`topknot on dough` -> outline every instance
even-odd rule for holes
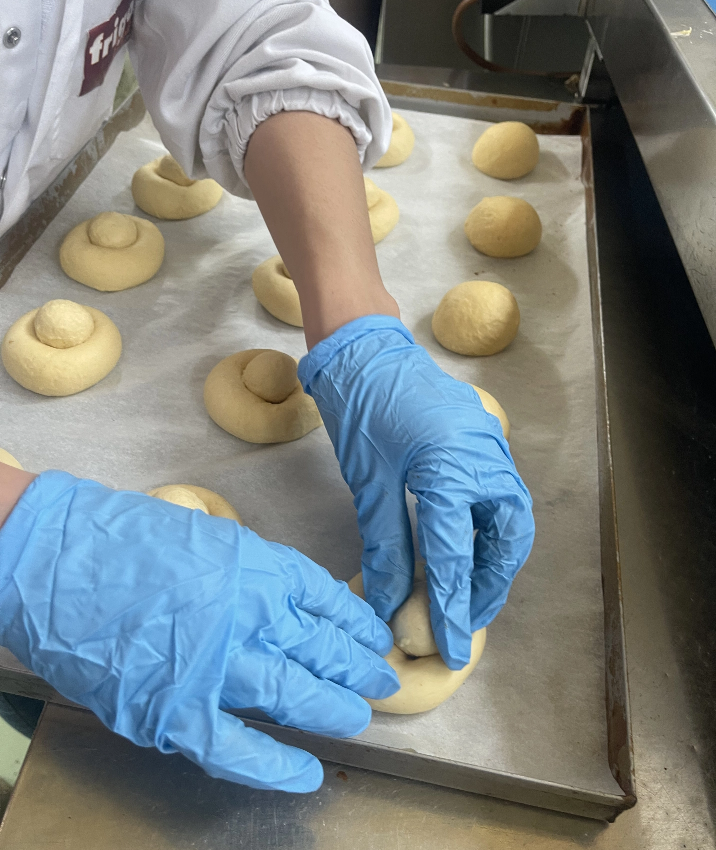
[[[245,386],[256,395],[268,402],[276,404],[284,401],[297,387],[297,366],[295,360],[287,354],[273,350],[268,350],[254,357],[244,369],[243,378]]]
[[[381,191],[371,179],[364,177],[368,208],[371,209],[379,203],[381,196]]]
[[[180,186],[187,187],[193,185],[196,181],[188,177],[177,161],[168,153],[160,159],[155,170],[159,176],[172,182]]]
[[[88,222],[88,236],[91,243],[101,247],[120,249],[128,247],[136,242],[138,237],[137,227],[132,217],[116,212],[101,212]]]
[[[40,308],[34,318],[34,331],[40,342],[57,349],[66,349],[79,345],[89,339],[95,328],[94,320],[89,310],[85,307],[72,301],[63,299],[50,300]]]

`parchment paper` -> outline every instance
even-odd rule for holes
[[[488,630],[486,653],[472,677],[447,703],[430,713],[407,718],[376,714],[362,740],[505,772],[619,794],[607,763],[597,469],[595,380],[586,245],[584,189],[580,182],[581,146],[579,137],[540,136],[541,160],[532,175],[507,183],[482,175],[470,163],[471,148],[486,122],[401,110],[415,131],[416,147],[407,163],[392,169],[374,169],[371,178],[395,197],[402,213],[398,226],[377,248],[385,284],[400,304],[403,321],[448,373],[490,391],[504,407],[512,425],[511,447],[519,470],[534,497],[537,535],[533,554],[515,582],[506,607]],[[250,273],[276,249],[254,203],[225,195],[214,211],[189,221],[157,223],[166,238],[166,259],[155,279],[123,293],[100,293],[67,279],[57,263],[58,247],[69,228],[104,209],[143,215],[134,206],[128,184],[135,169],[164,151],[149,118],[117,141],[0,290],[0,335],[22,314],[52,298],[68,298],[103,310],[118,324],[125,346],[119,365],[99,386],[69,398],[44,398],[21,388],[0,368],[0,443],[32,471],[58,468],[120,488],[142,490],[168,483],[194,483],[216,490],[231,501],[251,528],[269,539],[293,545],[345,580],[359,571],[361,547],[352,500],[323,427],[294,443],[264,447],[241,442],[218,428],[203,410],[202,389],[207,373],[222,357],[245,348],[272,347],[299,357],[306,351],[302,331],[275,320],[254,300]],[[522,318],[519,334],[509,349],[486,359],[462,357],[442,349],[433,338],[429,320],[443,293],[458,283],[477,277],[501,282],[517,296]],[[463,234],[463,222],[481,197],[500,194],[523,196],[539,211],[545,234],[533,254],[516,260],[494,260],[476,253]]]

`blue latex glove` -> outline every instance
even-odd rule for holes
[[[91,709],[109,728],[142,746],[155,746],[164,753],[179,751],[212,775],[258,788],[305,792],[319,788],[323,776],[320,761],[303,751],[274,741],[220,709],[260,708],[278,722],[327,735],[348,736],[362,732],[371,718],[370,706],[358,695],[380,699],[398,690],[397,677],[381,657],[392,646],[392,635],[366,603],[351,594],[346,585],[295,550],[266,541],[232,521],[209,516],[136,493],[120,492],[59,472],[47,472],[32,482],[0,530],[0,643],[65,696]]]
[[[397,318],[369,315],[349,323],[315,346],[300,363],[299,375],[305,391],[314,397],[331,439],[345,479],[353,494],[364,545],[362,568],[366,599],[386,622],[411,592],[414,566],[412,537],[405,497],[405,486],[417,497],[418,541],[426,566],[433,632],[441,655],[451,669],[461,669],[470,658],[471,633],[490,623],[505,603],[512,580],[530,553],[534,535],[531,499],[516,470],[497,418],[485,411],[475,389],[445,374]]]

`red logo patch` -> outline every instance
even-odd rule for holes
[[[131,33],[135,0],[121,0],[114,14],[106,21],[89,30],[86,44],[84,64],[84,76],[80,96],[84,95],[102,84],[113,59],[117,52],[127,41]]]

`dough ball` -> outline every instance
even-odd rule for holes
[[[532,251],[540,242],[542,231],[541,221],[535,209],[525,200],[518,198],[503,196],[485,198],[473,208],[468,216],[464,226],[465,233],[475,249],[488,256],[500,258],[512,258],[522,256]]]
[[[390,144],[388,150],[376,164],[375,168],[390,167],[397,166],[406,160],[412,152],[415,140],[414,134],[406,119],[396,113],[392,113],[393,125]]]
[[[193,185],[196,181],[189,179],[177,161],[171,155],[167,154],[160,159],[155,172],[161,177],[174,183],[179,186],[186,187]]]
[[[188,219],[207,212],[217,205],[223,193],[222,187],[212,179],[193,180],[187,177],[180,165],[169,154],[154,160],[137,170],[132,179],[131,190],[135,203],[145,212],[160,219],[171,220],[179,220]]]
[[[471,356],[485,356],[494,354],[506,348],[516,336],[520,321],[520,314],[516,299],[506,287],[491,281],[475,280],[461,283],[451,289],[442,299],[433,316],[432,329],[437,341],[444,347],[459,354]]]
[[[94,331],[94,321],[90,312],[86,307],[71,301],[63,299],[57,299],[48,302],[38,310],[34,320],[34,327],[35,333],[40,342],[58,349],[70,348],[86,341]]]
[[[372,234],[375,245],[392,231],[399,219],[399,208],[393,197],[375,185],[368,177],[364,178]]]
[[[475,144],[472,153],[472,163],[482,172],[492,177],[508,180],[524,176],[534,169],[539,159],[539,145],[537,137],[533,130],[523,122],[507,121],[498,123],[484,131]]]
[[[12,467],[22,470],[23,468],[19,462],[8,452],[0,447],[0,462]]]
[[[289,373],[294,377],[293,388],[282,401],[273,402],[254,392],[245,382],[245,373],[251,363],[262,354],[282,354],[271,350],[257,349],[239,352],[224,359],[212,369],[206,380],[204,388],[204,404],[210,416],[221,428],[247,442],[264,443],[286,442],[298,439],[321,425],[322,421],[314,400],[304,393],[300,383],[295,378],[296,365],[294,359],[290,372],[284,354],[279,357],[263,358],[259,364],[249,371],[249,383],[265,395],[277,397],[287,390]],[[279,379],[270,378],[271,390],[260,384],[266,375],[267,365],[278,364]]]
[[[295,390],[298,382],[296,361],[291,357],[279,351],[267,350],[253,359],[246,367],[243,374],[244,384],[253,393],[268,402],[275,404],[282,402]]]
[[[181,484],[179,485],[166,485],[149,491],[148,495],[159,498],[193,509],[198,509],[212,516],[225,518],[243,524],[239,514],[228,501],[218,494],[208,489],[195,485]]]
[[[2,362],[9,375],[23,387],[39,394],[49,396],[67,396],[89,388],[104,378],[118,362],[122,349],[121,336],[115,324],[100,310],[60,300],[51,302],[43,307],[29,312],[16,321],[7,332],[0,348]],[[42,341],[36,332],[36,319],[43,309],[49,315],[49,321],[38,320],[39,328],[45,328],[48,339],[56,339],[59,323],[59,337],[64,343],[73,333],[77,339],[77,324],[84,324],[83,311],[87,312],[92,323],[92,332],[81,341],[62,348]],[[71,316],[70,322],[57,321],[57,313]]]
[[[302,315],[300,301],[296,288],[280,256],[276,255],[262,263],[256,268],[252,276],[252,288],[257,299],[266,310],[281,321],[296,327],[303,327]]]
[[[485,644],[486,632],[484,628],[472,634],[471,658],[463,670],[453,671],[448,668],[437,653],[423,656],[407,655],[398,644],[398,637],[395,632],[395,616],[389,624],[397,641],[385,659],[396,672],[401,686],[398,692],[384,699],[366,699],[374,710],[397,714],[413,714],[432,710],[449,698],[466,680],[475,668],[481,657]],[[365,598],[361,573],[349,581],[349,587],[358,597]],[[422,582],[418,579],[414,584],[414,592],[422,592],[419,587]],[[419,603],[423,610],[421,617],[425,617],[424,603]],[[416,638],[408,636],[414,643]]]
[[[497,400],[489,393],[476,385],[470,385],[475,389],[479,396],[485,410],[489,413],[497,417],[500,423],[505,439],[509,441],[510,433],[510,423],[504,410]]]
[[[389,625],[394,635],[395,644],[407,655],[421,657],[438,654],[439,651],[434,639],[430,618],[430,608],[427,581],[419,581],[415,580],[411,594],[395,613]]]
[[[205,503],[194,493],[190,490],[180,485],[166,485],[151,492],[151,495],[162,500],[193,510],[199,510],[206,514],[210,513]]]
[[[154,224],[144,219],[114,212],[104,212],[78,225],[69,232],[62,243],[59,256],[61,267],[69,277],[92,288],[102,291],[121,291],[141,284],[152,278],[162,264],[165,249],[163,236]]]
[[[102,212],[89,221],[88,232],[90,242],[97,246],[112,248],[125,248],[135,243],[138,237],[138,231],[133,217],[115,212]]]

